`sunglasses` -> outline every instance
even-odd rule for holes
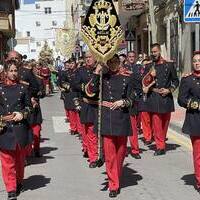
[[[195,63],[200,62],[200,59],[193,59],[193,63]]]

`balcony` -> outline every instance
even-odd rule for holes
[[[122,25],[125,26],[129,19],[133,16],[138,16],[140,15],[146,10],[147,6],[147,0],[118,0],[119,17]]]
[[[13,15],[11,14],[0,11],[0,32],[6,33],[6,34],[10,35],[14,34],[14,30]]]

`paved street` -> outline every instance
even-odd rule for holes
[[[24,192],[17,198],[20,200],[53,200],[57,199],[62,200],[99,200],[108,199],[108,191],[100,191],[105,189],[106,179],[104,167],[96,169],[92,169],[88,168],[87,160],[82,157],[81,147],[80,142],[76,136],[72,136],[67,133],[68,124],[64,123],[64,115],[63,106],[58,93],[53,96],[45,98],[42,102],[43,117],[44,119],[42,134],[42,158],[31,158],[30,161],[32,164],[26,167],[26,173],[24,183]],[[167,153],[165,156],[153,157],[153,145],[148,148],[140,141],[142,153],[142,160],[134,160],[130,155],[126,158],[120,195],[115,199],[132,200],[195,200],[199,199],[200,194],[194,190],[194,183],[193,170],[190,146],[187,139],[170,130],[168,137]],[[7,196],[2,180],[0,180],[0,199],[4,200]]]

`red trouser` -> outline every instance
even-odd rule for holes
[[[158,113],[151,113],[152,121],[153,125],[154,139],[156,144],[156,148],[159,149],[165,149],[166,145],[166,143],[165,143],[168,127],[170,121],[171,115],[171,113],[166,113],[162,114]]]
[[[138,116],[130,116],[131,123],[132,129],[132,136],[129,136],[130,146],[131,144],[131,153],[136,154],[140,153],[139,152],[139,148],[138,137],[138,125],[137,127],[139,118]]]
[[[80,117],[78,112],[76,112],[77,124],[77,131],[80,132],[78,133],[82,135],[84,127],[83,128],[83,124],[81,124]]]
[[[143,134],[145,141],[151,141],[153,135],[152,124],[151,114],[148,112],[142,112],[141,115],[141,120],[142,124]]]
[[[95,161],[98,160],[98,138],[96,134],[94,133],[93,128],[94,130],[94,125],[91,123],[86,123],[88,124],[84,124],[85,132],[85,136],[86,138],[85,143],[86,141],[87,150],[89,158],[89,161],[90,163]]]
[[[34,149],[34,151],[39,151],[40,149],[40,137],[41,125],[39,124],[34,124],[36,125],[31,125],[32,131],[33,131],[34,139],[33,145]]]
[[[200,188],[200,136],[191,136],[191,140],[193,148],[193,157],[194,167],[195,175],[197,183],[197,188]]]
[[[109,184],[109,190],[118,190],[120,186],[120,176],[121,178],[123,164],[126,153],[127,147],[127,137],[125,136],[103,136],[104,152],[105,156],[105,160],[106,170],[108,178]]]
[[[19,145],[18,147],[17,145],[16,150],[5,150],[1,149],[0,151],[0,155],[2,166],[2,174],[4,182],[6,189],[7,192],[16,191],[17,184],[18,184],[22,183],[24,176],[24,161],[25,159],[24,152],[25,154],[24,149],[22,149]]]
[[[66,116],[68,116],[70,126],[70,130],[72,131],[77,132],[77,112],[76,112],[72,110],[66,110]]]
[[[69,115],[68,110],[65,109],[66,117],[67,120],[69,120]]]

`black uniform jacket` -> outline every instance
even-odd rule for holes
[[[126,64],[124,67],[129,71],[130,71],[131,77],[130,81],[134,89],[137,94],[137,98],[135,98],[134,104],[129,108],[129,112],[131,116],[138,115],[139,113],[138,108],[140,97],[141,97],[143,92],[142,91],[142,78],[144,77],[144,73],[143,72],[144,66],[140,64],[134,64],[130,65]]]
[[[20,67],[19,70],[19,79],[28,83],[29,84],[28,88],[29,86],[29,92],[31,97],[37,97],[37,93],[39,92],[39,85],[37,81],[36,77],[33,73],[32,70],[24,67]]]
[[[132,82],[129,74],[123,75],[125,74],[113,74],[108,72],[108,73],[103,75],[103,89],[102,94],[103,104],[105,103],[103,102],[114,102],[119,100],[123,100],[124,102],[124,106],[123,108],[119,108],[115,110],[111,110],[110,108],[103,105],[102,108],[102,113],[101,111],[102,116],[101,127],[102,125],[101,134],[101,135],[122,136],[128,136],[132,134],[132,130],[131,127],[129,110],[128,108],[132,106],[135,96],[136,96],[131,83]],[[99,90],[99,80],[98,75],[92,75],[94,76],[89,86],[91,91],[96,92],[100,91]],[[96,111],[95,124],[94,122],[95,127],[95,131],[97,134],[98,128],[98,118],[97,113]]]
[[[14,150],[16,149],[16,145],[18,144],[23,147],[32,142],[32,133],[29,128],[27,117],[31,110],[31,103],[29,94],[26,86],[21,84],[11,85],[13,86],[8,86],[1,84],[0,87],[0,115],[7,115],[15,111],[20,112],[23,114],[24,118],[22,121],[18,122],[11,121],[6,123],[6,126],[1,133],[0,138],[0,148],[3,149],[10,150]]]
[[[178,87],[179,83],[179,79],[178,79],[176,70],[173,62],[169,62],[163,61],[163,63],[155,65],[156,75],[155,79],[155,83],[150,90],[147,95],[147,99],[144,103],[142,96],[139,103],[139,111],[151,112],[156,113],[166,113],[173,112],[174,110],[174,102],[172,94],[173,91]],[[153,91],[153,88],[159,89],[162,88],[166,88],[170,90],[171,91],[168,95],[164,96],[163,96],[158,93]],[[144,74],[147,74],[152,66],[152,64],[150,64],[145,67],[145,71]]]
[[[36,95],[35,93],[35,99],[37,102],[38,103],[36,107],[34,108],[33,109],[30,115],[29,114],[29,118],[28,120],[30,125],[33,125],[42,124],[43,119],[42,118],[42,114],[40,104],[40,99],[45,97],[45,90],[44,85],[42,79],[42,77],[38,76],[36,76],[36,79],[38,83],[39,87],[39,91]]]
[[[66,110],[75,110],[75,107],[73,99],[77,96],[75,91],[72,90],[72,86],[74,82],[75,76],[75,71],[69,69],[65,71],[62,71],[62,73],[58,80],[58,84],[62,91],[63,101],[64,99],[64,105]]]
[[[94,123],[96,105],[84,102],[83,98],[84,99],[91,100],[98,100],[98,93],[97,95],[87,96],[85,88],[86,86],[91,79],[93,75],[93,68],[81,67],[76,71],[75,81],[73,85],[74,86],[74,90],[77,91],[77,95],[78,95],[80,99],[80,103],[81,107],[80,114],[81,123],[85,124],[88,123]]]
[[[200,89],[200,77],[198,77],[193,74],[190,75],[182,78],[181,81],[180,87],[179,89],[178,102],[180,106],[186,108],[186,114],[185,119],[182,130],[183,130],[184,133],[187,134],[195,136],[200,136]]]

